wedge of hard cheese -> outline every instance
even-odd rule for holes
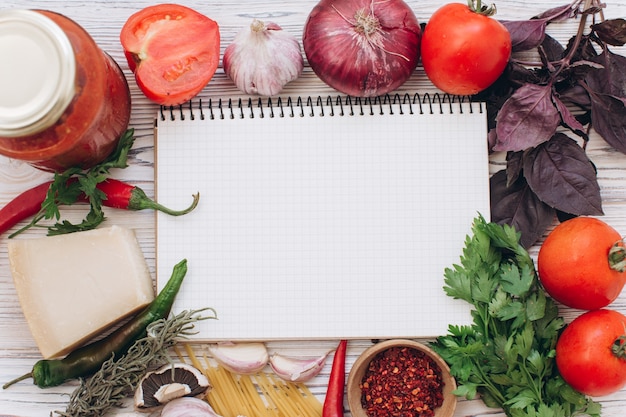
[[[16,239],[8,241],[8,251],[13,279],[22,309],[36,343],[44,358],[58,357],[66,354],[116,322],[150,303],[155,298],[152,280],[144,257],[133,230],[114,226],[83,232],[32,239]]]

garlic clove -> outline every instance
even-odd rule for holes
[[[275,374],[286,381],[295,382],[305,382],[318,375],[324,366],[326,359],[331,351],[329,351],[318,357],[312,358],[297,358],[285,356],[275,353],[270,357],[270,366]]]
[[[230,371],[237,374],[253,374],[260,371],[265,367],[269,360],[269,355],[265,344],[259,342],[237,343],[228,342],[208,345],[208,350],[218,364]]]
[[[292,35],[286,32],[278,25],[272,22],[264,22],[254,19],[250,26],[242,29],[235,37],[233,41],[225,50],[223,58],[223,67],[225,72],[233,81],[240,90],[247,94],[254,94],[264,96],[276,96],[287,83],[298,78],[303,71],[304,61],[298,40]]]
[[[223,417],[216,413],[209,403],[201,399],[193,397],[182,397],[171,401],[166,404],[161,411],[160,417]]]

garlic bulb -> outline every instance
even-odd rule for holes
[[[234,82],[239,89],[247,94],[254,94],[264,96],[273,96],[278,94],[287,83],[296,79],[302,72],[304,64],[299,42],[295,37],[282,30],[280,26],[272,22],[265,23],[255,18],[250,26],[239,32],[232,43],[225,50],[223,60],[224,71]]]

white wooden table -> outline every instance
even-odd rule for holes
[[[4,0],[0,8],[33,8],[46,9],[62,13],[80,23],[108,53],[118,62],[125,72],[131,89],[133,102],[131,126],[135,128],[136,142],[130,157],[130,167],[112,174],[144,189],[149,196],[154,196],[154,148],[153,123],[158,107],[146,99],[138,89],[125,61],[119,41],[119,33],[124,22],[134,12],[155,2],[136,0],[132,2],[105,0],[48,0],[26,1]],[[253,17],[274,21],[301,40],[302,28],[316,0],[273,0],[221,1],[189,0],[183,2],[217,21],[220,25],[222,53],[240,28],[249,24]],[[29,371],[40,356],[20,309],[8,266],[6,234],[0,237],[0,382],[5,382]],[[594,134],[588,152],[596,165],[604,203],[605,219],[626,236],[626,156],[615,151]],[[72,382],[57,388],[42,390],[25,381],[0,392],[0,415],[44,416],[55,410],[63,410],[69,393],[76,387]],[[26,164],[0,157],[0,207],[22,191],[50,178],[50,174],[35,170]],[[151,212],[127,212],[120,210],[107,210],[108,223],[134,228],[153,276],[155,272],[155,214]],[[549,8],[566,4],[568,0],[500,0],[497,5],[499,19],[517,19],[528,18]],[[285,89],[284,94],[296,95],[336,93],[317,79],[309,68],[305,68],[303,76]],[[292,342],[268,343],[270,350],[279,349],[297,354],[304,354],[334,346],[335,342],[321,341],[317,343]],[[212,97],[240,94],[219,67],[214,78],[201,94]],[[455,416],[505,416],[501,411],[487,408],[480,400],[467,401],[460,398]],[[626,409],[626,388],[613,395],[601,398],[604,417],[622,417]],[[425,22],[445,0],[408,1],[421,22]],[[434,89],[419,67],[415,74],[402,89],[409,91],[428,91]],[[576,23],[552,25],[548,32],[561,41],[568,39],[575,31]],[[309,384],[313,392],[323,398],[330,368],[329,362],[322,373]],[[626,0],[609,0],[605,16],[626,17]],[[348,367],[371,341],[352,341],[348,353]],[[68,218],[78,220],[85,214],[85,207],[71,207],[64,212]],[[626,290],[611,307],[626,313]],[[493,156],[490,169],[492,173],[502,168],[501,158]],[[570,321],[578,312],[563,309],[562,315]],[[27,234],[34,237],[44,235],[44,230],[29,230]],[[60,262],[71,262],[72,253],[68,253]],[[112,414],[126,414],[133,410],[117,410]],[[534,247],[531,252],[535,257],[538,248]],[[618,53],[626,53],[622,47]]]

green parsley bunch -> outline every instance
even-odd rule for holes
[[[28,224],[10,235],[10,239],[32,227],[47,227],[49,236],[96,229],[105,219],[105,214],[102,208],[106,195],[97,188],[98,184],[107,180],[110,170],[115,168],[122,169],[128,167],[127,158],[135,140],[134,129],[129,129],[124,132],[112,153],[102,162],[86,170],[79,167],[71,167],[62,172],[56,172],[39,211]],[[60,207],[64,205],[71,205],[77,202],[82,194],[90,207],[89,212],[81,222],[77,224],[72,223],[66,220],[59,221],[61,217]],[[55,224],[48,226],[39,226],[40,221],[52,219],[58,220]]]
[[[472,303],[473,324],[465,326],[450,325],[447,335],[437,338],[431,345],[449,365],[458,385],[455,395],[473,399],[479,393],[486,406],[503,409],[508,417],[567,417],[583,414],[599,417],[601,406],[567,384],[558,373],[555,358],[555,348],[559,333],[565,324],[554,301],[548,297],[539,283],[533,260],[520,243],[520,234],[511,226],[487,222],[481,215],[475,220],[472,230],[473,236],[467,236],[460,264],[446,269],[444,291],[451,297]]]

